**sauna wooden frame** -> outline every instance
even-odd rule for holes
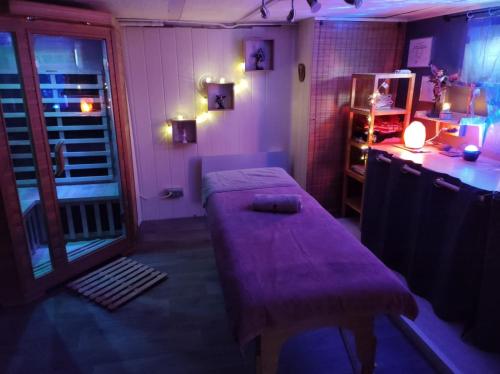
[[[1,239],[0,257],[16,265],[2,270],[0,282],[9,286],[0,288],[0,304],[7,305],[18,304],[30,301],[42,295],[46,290],[64,282],[88,269],[92,268],[118,255],[130,252],[136,235],[137,221],[130,135],[120,33],[118,26],[111,16],[107,13],[77,9],[69,7],[20,1],[11,1],[7,7],[8,13],[0,15],[0,31],[11,33],[14,37],[20,77],[25,92],[26,114],[30,124],[34,159],[37,169],[41,206],[45,213],[48,241],[50,246],[53,271],[40,278],[34,278],[26,236],[26,230],[16,188],[16,181],[7,141],[7,136],[2,113],[0,114],[0,221],[5,222],[7,237]],[[123,210],[122,222],[126,230],[126,236],[115,241],[99,251],[71,262],[67,260],[64,235],[56,191],[56,183],[52,175],[50,148],[48,144],[44,120],[44,113],[37,72],[34,65],[33,38],[35,34],[67,36],[101,40],[105,41],[108,55],[110,81],[112,94],[112,104],[115,126]]]

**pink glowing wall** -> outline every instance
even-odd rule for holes
[[[308,130],[308,143],[307,152],[300,157],[307,160],[306,184],[307,190],[326,208],[335,213],[339,213],[342,193],[342,184],[344,173],[344,154],[345,150],[348,106],[350,96],[351,74],[367,72],[367,73],[390,72],[401,66],[401,57],[404,45],[405,25],[385,22],[315,21],[313,26],[312,55],[309,116],[305,125]]]

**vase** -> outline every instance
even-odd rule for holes
[[[435,103],[434,101],[433,108],[427,114],[428,117],[435,118],[439,118],[442,108],[443,104],[442,101],[436,101]]]

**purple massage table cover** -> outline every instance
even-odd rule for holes
[[[260,174],[258,169],[209,173],[204,178],[204,187],[209,190],[206,206],[226,307],[235,336],[241,347],[260,334],[267,328],[285,328],[298,322],[352,314],[381,314],[404,315],[412,319],[416,318],[418,311],[414,298],[397,277],[293,180],[283,169],[267,168],[261,171],[265,177],[265,188],[254,188]],[[280,214],[257,212],[251,209],[253,197],[258,193],[297,194],[302,196],[303,208],[299,214]],[[241,181],[242,172],[254,180],[246,186]],[[228,183],[233,176],[237,181],[232,190]],[[276,188],[270,180],[270,171],[274,175]],[[218,180],[223,180],[220,192],[217,191]]]

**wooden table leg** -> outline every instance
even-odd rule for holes
[[[358,359],[361,364],[361,374],[372,374],[375,366],[376,340],[374,333],[374,320],[373,316],[353,316],[341,320],[327,321],[323,323],[314,322],[300,324],[291,328],[278,330],[270,329],[266,330],[260,335],[256,361],[256,374],[277,374],[280,353],[283,345],[288,338],[302,331],[321,328],[327,326],[344,326],[354,333],[356,348],[356,352]]]
[[[262,333],[260,337],[260,354],[257,358],[257,373],[262,374],[276,374],[278,370],[279,356],[283,345],[290,335],[290,331],[284,330],[278,331],[270,331]]]
[[[373,373],[375,365],[376,343],[376,339],[374,333],[374,322],[372,318],[361,323],[354,328],[354,333],[356,345],[356,350],[358,358],[361,363],[361,374],[369,374]]]

